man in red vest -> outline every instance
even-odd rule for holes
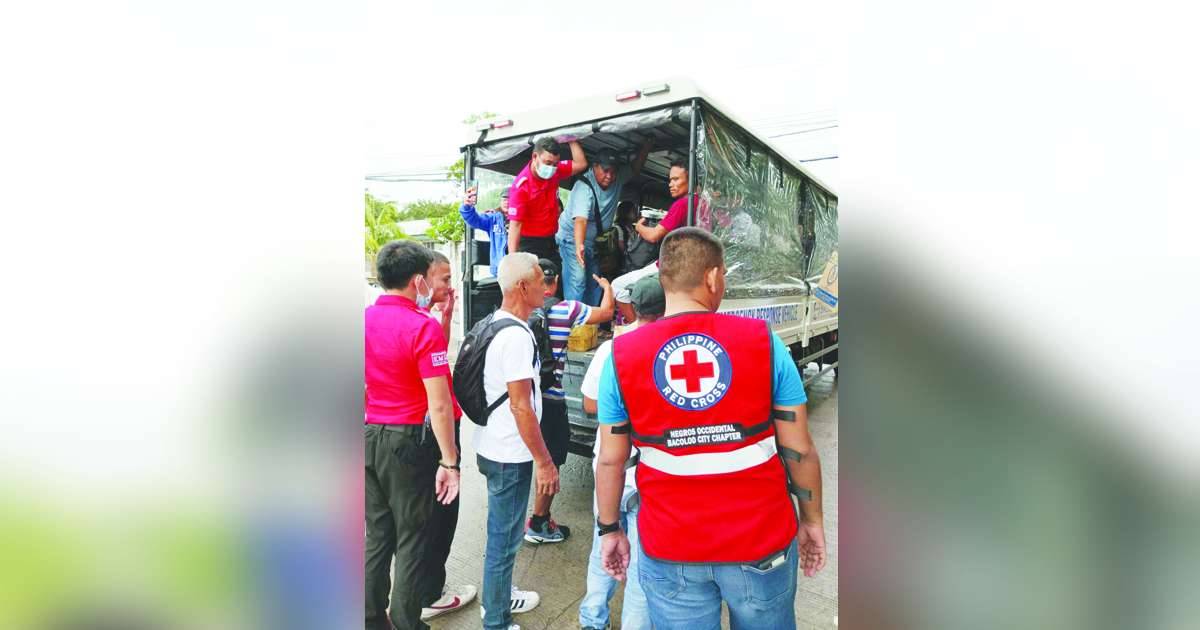
[[[666,235],[660,255],[660,279],[666,295],[666,311],[660,320],[617,338],[600,382],[598,409],[602,443],[595,478],[604,569],[618,579],[624,579],[632,549],[618,522],[625,464],[634,443],[641,451],[636,474],[640,497],[638,579],[647,597],[651,623],[658,629],[719,627],[722,599],[729,608],[732,628],[795,628],[794,607],[798,563],[810,578],[825,566],[820,465],[807,425],[806,398],[797,369],[787,348],[763,320],[717,314],[726,285],[722,243],[700,228],[681,228]],[[800,497],[798,513],[788,491]]]

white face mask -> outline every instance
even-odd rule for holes
[[[553,175],[556,169],[555,165],[549,165],[541,163],[537,163],[537,175],[542,179],[550,179]]]
[[[423,277],[418,277],[418,291],[416,303],[421,308],[428,308],[432,302],[432,298],[434,293],[432,289],[424,279]],[[429,289],[428,295],[423,295],[420,291],[420,285],[423,284]]]

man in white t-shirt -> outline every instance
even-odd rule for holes
[[[619,583],[604,570],[600,556],[601,544],[597,529],[593,527],[593,545],[587,572],[587,591],[580,605],[579,623],[583,630],[609,628],[609,603]],[[646,325],[658,319],[665,312],[665,295],[656,273],[642,278],[633,284],[629,291],[629,297],[637,317],[637,326]],[[598,347],[581,384],[584,412],[595,418],[602,370],[611,355],[612,341],[608,340]],[[649,630],[650,626],[645,596],[636,577],[627,581],[622,610],[621,629]],[[638,502],[635,475],[636,467],[631,466],[626,469],[625,482],[621,503],[621,524],[632,545],[637,545],[637,514]],[[600,446],[600,437],[597,433],[592,464],[594,473]],[[628,575],[636,576],[636,561],[631,559]],[[594,498],[594,514],[599,514]]]
[[[526,323],[533,309],[541,306],[544,298],[543,273],[534,254],[519,252],[506,255],[497,268],[498,281],[503,294],[503,302],[493,319],[510,318],[521,324],[504,328],[497,333],[486,350],[484,366],[484,388],[487,400],[495,401],[507,392],[509,404],[501,404],[489,417],[486,425],[474,430],[474,445],[479,469],[487,481],[488,507],[483,585],[480,599],[484,630],[509,630],[520,627],[512,623],[512,614],[532,610],[541,599],[536,592],[519,590],[512,585],[512,572],[523,535],[531,481],[535,479],[539,494],[554,495],[559,489],[558,472],[545,445],[540,428],[541,404],[539,365],[533,334]]]

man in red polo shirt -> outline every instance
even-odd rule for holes
[[[446,528],[454,529],[457,511],[454,507],[459,492],[459,459],[446,340],[438,323],[422,311],[433,299],[434,289],[427,276],[433,261],[433,252],[411,241],[394,241],[382,247],[377,258],[377,276],[385,292],[366,312],[364,357],[366,390],[365,467],[366,539],[365,547],[366,628],[388,628],[390,624],[400,630],[429,628],[422,620],[423,608],[430,607],[436,612],[459,609],[476,595],[474,586],[445,588],[444,554],[432,552],[433,547],[450,546]],[[388,571],[394,557],[394,580],[389,583]]]
[[[640,219],[634,227],[641,239],[652,244],[658,244],[668,233],[687,224],[688,189],[689,172],[687,164],[682,161],[671,162],[669,171],[668,192],[675,199],[664,218],[656,226],[647,226],[645,218]],[[658,260],[642,268],[632,270],[612,281],[617,310],[626,322],[635,321],[634,311],[630,303],[630,289],[639,279],[658,272]],[[694,190],[691,196],[697,216],[703,216],[706,211],[706,203]]]
[[[519,172],[510,189],[509,204],[508,253],[522,251],[532,253],[538,257],[552,260],[561,267],[561,259],[555,239],[561,207],[558,202],[557,194],[561,180],[583,172],[587,167],[587,161],[582,146],[571,137],[569,144],[572,160],[559,160],[560,148],[557,141],[550,137],[542,137],[535,144],[531,161]]]
[[[640,219],[634,227],[643,239],[651,243],[658,243],[671,231],[685,225],[687,221],[688,191],[688,179],[689,175],[686,162],[677,161],[670,164],[668,187],[668,191],[675,200],[670,207],[666,216],[654,227],[647,226],[645,218]],[[693,201],[694,207],[698,206],[700,200],[697,194],[693,193]]]

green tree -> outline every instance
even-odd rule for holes
[[[384,244],[393,240],[409,238],[399,226],[400,214],[393,202],[386,202],[374,197],[369,192],[365,192],[365,253],[367,257],[373,258]]]
[[[464,181],[465,175],[465,157],[460,157],[457,161],[447,167],[447,180],[455,182],[460,182]]]
[[[453,215],[448,215],[436,217],[430,219],[431,226],[427,229],[426,233],[429,238],[437,242],[450,242],[457,243],[463,240],[466,227],[456,210]]]
[[[404,221],[427,220],[432,226],[426,230],[426,235],[434,241],[443,242],[447,241],[458,242],[462,240],[465,226],[458,211],[459,205],[457,201],[440,201],[425,199],[421,199],[405,204],[402,210],[396,210],[393,204],[381,202],[374,200],[378,204],[389,206],[395,221],[400,222]],[[379,245],[388,242],[384,240]]]
[[[435,218],[447,216],[458,216],[458,202],[447,202],[422,199],[407,203],[398,215],[398,220],[405,221],[424,219],[431,220]]]

